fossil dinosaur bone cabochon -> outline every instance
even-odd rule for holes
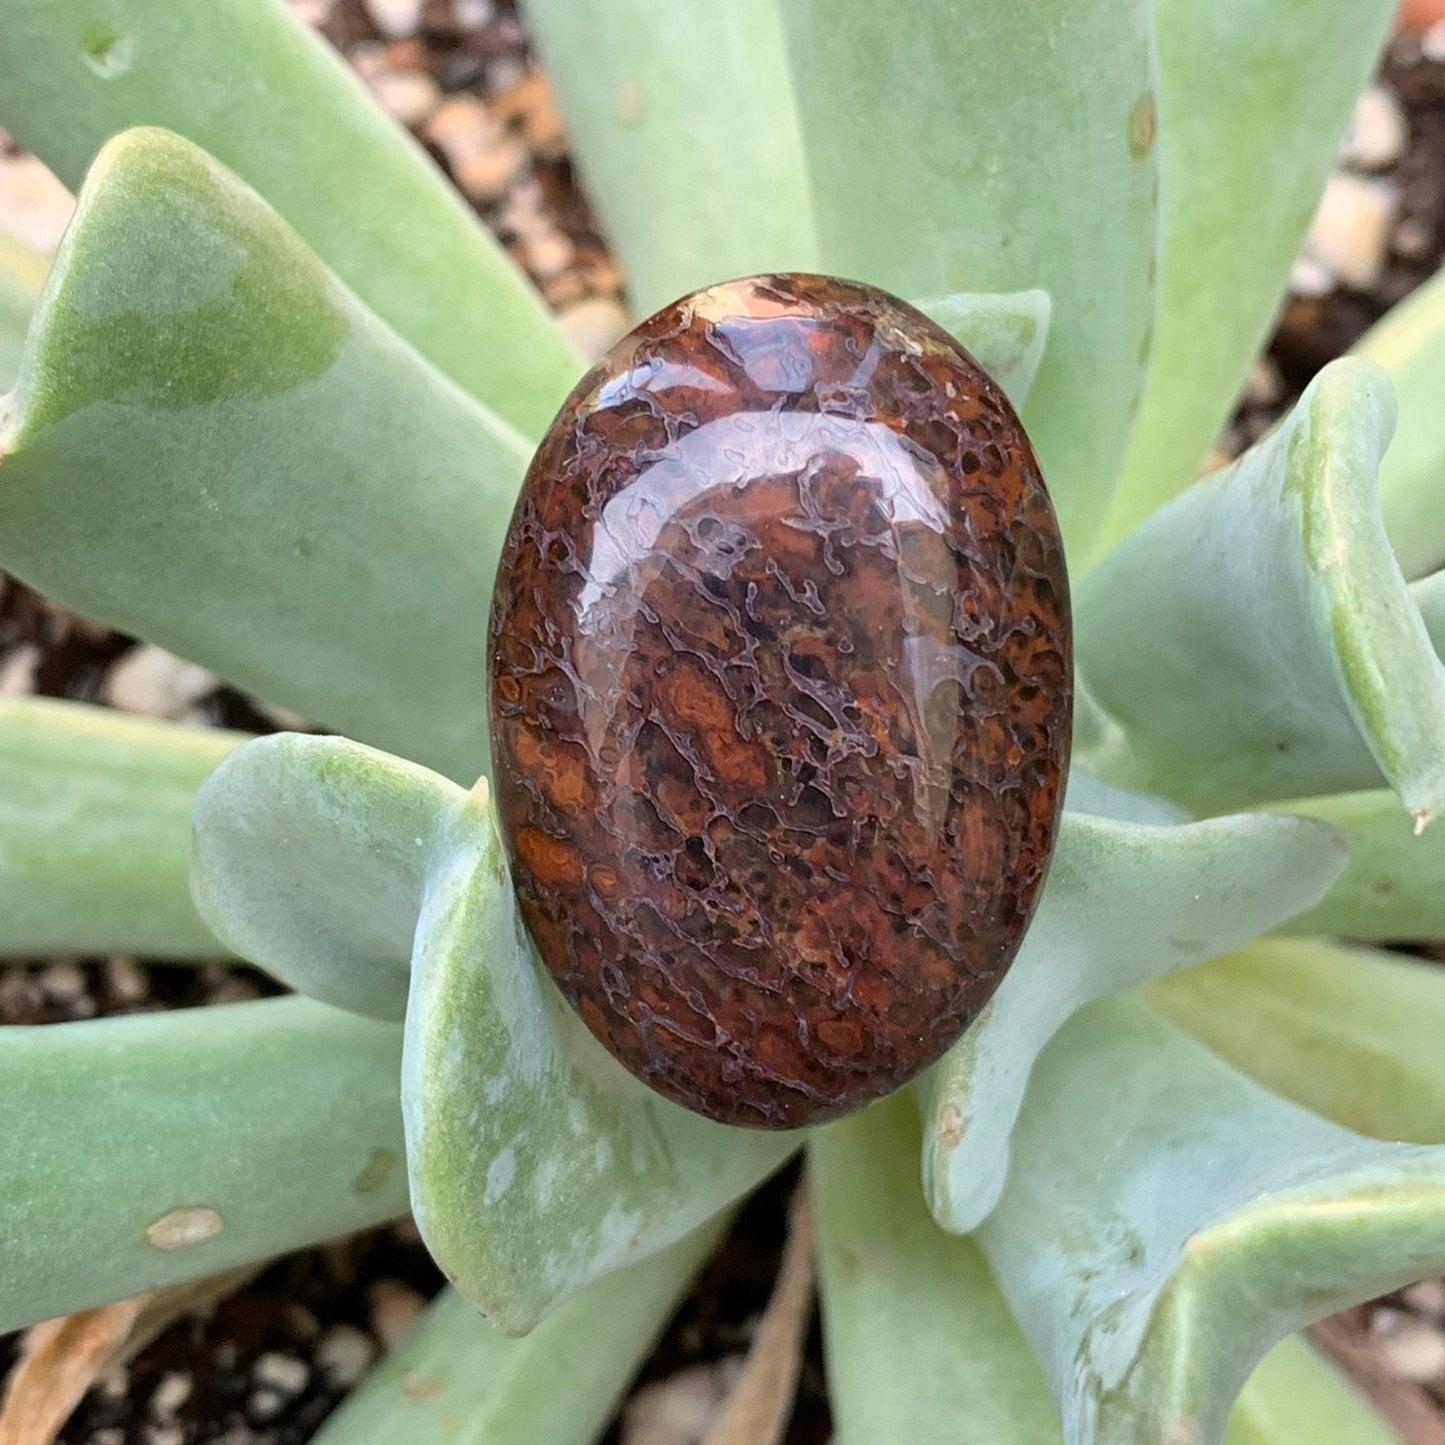
[[[1001,980],[1033,912],[1056,835],[1070,735],[1072,670],[1067,579],[1057,523],[1031,445],[1005,395],[950,336],[908,304],[861,284],[812,275],[763,275],[704,289],[667,306],[623,339],[577,385],[535,454],[511,523],[490,618],[490,678],[496,796],[522,910],[545,965],[593,1033],[641,1080],[685,1106],[729,1123],[785,1129],[836,1117],[900,1086],[954,1042]]]

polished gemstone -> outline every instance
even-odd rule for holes
[[[1029,922],[1054,843],[1070,734],[1071,656],[1067,580],[1055,518],[1031,447],[1004,394],[950,337],[913,308],[872,288],[820,276],[768,274],[688,295],[639,326],[580,381],[537,451],[511,524],[491,617],[491,695],[496,795],[524,915],[547,967],[594,1034],[645,1083],[692,1109],[735,1124],[785,1128],[833,1118],[901,1085],[955,1041],[1001,980]]]

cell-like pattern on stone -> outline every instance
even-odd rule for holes
[[[1057,526],[1032,448],[1004,394],[950,337],[915,309],[870,287],[819,276],[773,274],[713,287],[680,300],[639,326],[581,380],[538,450],[512,520],[491,617],[491,698],[496,795],[521,906],[545,964],[594,1034],[635,1074],[671,1099],[727,1123],[778,1128],[821,1123],[902,1085],[955,1041],[1003,977],[1034,909],[1056,835],[1070,735],[1072,669],[1067,578]]]

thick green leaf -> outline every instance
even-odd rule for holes
[[[52,953],[133,953],[172,959],[217,957],[224,951],[195,913],[187,883],[191,807],[200,784],[242,736],[217,729],[185,728],[74,703],[13,697],[0,699],[0,956],[20,957]]]
[[[965,17],[950,0],[791,0],[783,6],[825,268],[911,297],[1042,286],[1053,299],[1052,334],[1026,414],[1072,557],[1087,554],[1122,465],[1142,384],[1152,322],[1158,183],[1152,31],[1148,0],[1046,0],[1043,4],[970,6]]]
[[[0,564],[77,610],[161,643],[277,703],[471,782],[485,764],[484,649],[493,574],[529,447],[520,436],[453,386],[357,302],[260,198],[189,143],[162,131],[138,130],[115,140],[97,161],[39,307],[20,379],[0,428]]]
[[[1445,425],[1438,402],[1445,384],[1445,276],[1442,272],[1399,304],[1362,338],[1355,350],[1387,368],[1399,395],[1399,426],[1380,467],[1380,500],[1386,530],[1406,577],[1417,578],[1445,566]]]
[[[1231,955],[1151,984],[1146,993],[1153,1005],[1267,1087],[1347,1127],[1378,1138],[1434,1144],[1445,1143],[1445,968],[1394,954],[1347,948],[1317,940],[1261,940]]]
[[[1070,769],[1066,784],[1065,812],[1084,814],[1095,818],[1114,819],[1121,822],[1168,826],[1192,821],[1186,809],[1154,795],[1129,791],[1101,781],[1074,764]],[[1076,739],[1079,729],[1079,718],[1076,712],[1075,725]]]
[[[1397,1438],[1360,1393],[1303,1338],[1291,1335],[1273,1348],[1256,1369],[1236,1402],[1225,1436],[1225,1445],[1375,1445],[1399,1445]]]
[[[1113,782],[1170,796],[1201,813],[1319,792],[1376,786],[1384,776],[1422,828],[1445,802],[1445,675],[1385,537],[1376,502],[1375,471],[1393,428],[1394,404],[1388,379],[1374,363],[1347,357],[1319,374],[1286,422],[1232,466],[1205,479],[1141,524],[1086,577],[1076,593],[1077,656],[1088,690],[1127,738],[1127,751],[1094,755],[1084,739],[1081,762]]]
[[[923,1182],[933,1214],[946,1230],[973,1230],[999,1199],[1009,1166],[1009,1140],[1034,1061],[1066,1020],[1093,999],[1233,948],[1318,900],[1345,863],[1340,835],[1314,820],[1243,814],[1179,826],[1154,826],[1067,813],[1039,911],[1009,972],[978,1020],[927,1077]]]
[[[204,789],[196,811],[195,883],[205,916],[231,945],[297,987],[371,1014],[407,1018],[402,1088],[414,1209],[431,1250],[462,1293],[508,1333],[523,1333],[568,1297],[603,1275],[656,1252],[707,1221],[796,1150],[800,1137],[727,1128],[686,1111],[637,1082],[588,1034],[536,960],[522,925],[485,784],[468,795],[432,774],[341,739],[283,736],[258,741],[234,754]]]
[[[1445,657],[1445,568],[1413,582],[1410,587],[1410,595],[1420,611],[1432,643],[1438,656]]]
[[[1392,792],[1377,790],[1287,801],[1274,806],[1280,811],[1323,818],[1345,834],[1350,858],[1342,875],[1317,906],[1285,922],[1284,931],[1296,934],[1331,934],[1378,941],[1406,941],[1445,936],[1445,829],[1430,829],[1419,835]]]
[[[401,1032],[300,998],[55,1025],[0,1028],[0,1216],[6,1222],[0,1264],[0,1331],[275,1255],[376,1224],[405,1212],[407,1200],[397,1082]]]
[[[603,1430],[627,1381],[649,1350],[686,1287],[721,1237],[724,1220],[718,1220],[651,1258],[596,1283],[521,1340],[501,1336],[456,1291],[446,1290],[407,1339],[326,1422],[313,1445],[455,1445],[459,1441],[490,1445],[590,1445]]]
[[[838,1445],[951,1445],[966,1440],[998,1445],[1055,1445],[1061,1438],[1059,1421],[1040,1369],[973,1242],[946,1234],[934,1224],[917,1189],[918,1120],[906,1094],[898,1094],[859,1114],[818,1131],[809,1145],[809,1168],[818,1239],[818,1262],[830,1396]]]
[[[633,307],[643,315],[695,288],[766,270],[818,270],[807,178],[776,0],[527,0],[524,9],[569,123],[570,141],[610,242],[623,264]]]
[[[379,1019],[401,1021],[407,1008],[408,966],[425,888],[467,800],[466,792],[432,772],[346,740],[283,734],[255,741],[232,755],[202,788],[193,813],[192,886],[201,913],[231,949],[266,968],[293,988],[325,1002]]]
[[[1271,1094],[1134,999],[1110,999],[1079,1013],[1039,1060],[1018,1127],[1008,1187],[977,1235],[1005,1296],[1036,1351],[1063,1411],[1065,1438],[1083,1445],[1157,1445],[1162,1439],[1212,1445],[1222,1439],[1231,1402],[1270,1345],[1307,1321],[1445,1269],[1445,1149],[1384,1143],[1355,1135]]]
[[[0,233],[0,388],[9,388],[18,373],[25,334],[48,269],[48,259],[6,234]]]
[[[815,1135],[808,1148],[819,1239],[819,1264],[830,1394],[839,1444],[953,1445],[960,1440],[988,1441],[990,1445],[1053,1445],[1063,1437],[1037,1360],[1019,1331],[975,1242],[940,1232],[921,1204],[913,1165],[919,1141],[917,1118],[901,1094]],[[1391,1445],[1393,1437],[1350,1385],[1300,1337],[1290,1336],[1270,1351],[1248,1381],[1230,1418],[1225,1445]]]
[[[1045,350],[1051,319],[1051,302],[1048,293],[1037,289],[1006,294],[959,293],[913,303],[959,341],[999,385],[1016,409],[1022,409],[1031,390]]]
[[[566,1299],[603,1275],[662,1249],[710,1218],[774,1170],[799,1146],[799,1135],[730,1128],[692,1113],[651,1091],[605,1053],[538,966],[521,924],[502,845],[480,785],[461,820],[452,857],[428,881],[413,963],[402,1084],[413,1207],[428,1248],[462,1293],[508,1334],[525,1332]]]
[[[0,123],[74,189],[108,137],[136,125],[161,125],[193,140],[255,187],[364,301],[444,372],[528,434],[540,434],[582,368],[539,298],[419,147],[381,111],[346,65],[278,0],[207,0],[200,6],[157,5],[147,0],[6,0],[0,64]]]
[[[1193,480],[1228,416],[1251,364],[1266,338],[1302,237],[1310,222],[1353,103],[1375,62],[1397,3],[1391,0],[1209,0],[1153,0],[1159,68],[1161,205],[1159,314],[1145,393],[1124,474],[1100,541],[1109,544]]]

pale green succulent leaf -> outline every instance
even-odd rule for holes
[[[467,793],[433,772],[344,739],[284,734],[255,741],[233,754],[201,789],[194,811],[192,886],[199,911],[232,950],[260,965],[299,992],[370,1017],[399,1021],[405,1016],[411,951],[427,881],[466,803]]]
[[[1046,348],[1053,304],[1047,292],[1035,289],[1004,294],[956,293],[913,303],[964,346],[1002,389],[1016,409],[1024,408]]]
[[[1410,595],[1420,611],[1436,654],[1445,658],[1445,570],[1440,570],[1411,582]]]
[[[1385,528],[1406,577],[1417,578],[1445,566],[1445,425],[1439,402],[1445,383],[1445,274],[1433,277],[1390,311],[1357,343],[1356,351],[1382,365],[1389,373],[1399,396],[1399,425],[1380,467],[1380,499]]]
[[[919,1142],[918,1116],[901,1094],[818,1132],[809,1145],[830,1398],[839,1445],[905,1441],[912,1445],[949,1445],[974,1438],[995,1445],[1056,1445],[1062,1438],[1060,1422],[1037,1360],[1021,1334],[975,1241],[942,1232],[922,1205],[914,1170]],[[1300,1337],[1290,1336],[1272,1349],[1251,1376],[1231,1414],[1225,1445],[1390,1445],[1394,1438],[1351,1386]]]
[[[1445,969],[1400,955],[1306,939],[1266,939],[1224,957],[1151,984],[1145,993],[1153,1005],[1266,1087],[1363,1135],[1424,1144],[1445,1144]]]
[[[314,1445],[375,1445],[386,1440],[415,1445],[453,1445],[457,1440],[497,1445],[590,1445],[603,1431],[628,1380],[650,1349],[694,1275],[719,1242],[726,1220],[720,1218],[652,1257],[593,1284],[521,1340],[501,1335],[455,1290],[444,1291],[405,1340],[332,1415],[314,1439]]]
[[[25,335],[48,269],[48,259],[7,234],[0,233],[0,389],[9,388],[18,373]]]
[[[1318,905],[1284,922],[1280,930],[1291,934],[1340,935],[1359,940],[1404,942],[1445,935],[1445,831],[1434,827],[1419,834],[1395,795],[1386,788],[1287,801],[1273,806],[1276,811],[1319,817],[1340,830],[1348,842],[1349,858],[1345,870]]]
[[[972,6],[964,18],[948,0],[794,0],[782,8],[812,184],[824,269],[911,297],[1041,287],[1053,298],[1052,332],[1024,418],[1040,457],[1071,557],[1087,555],[1123,462],[1143,380],[1153,316],[1158,187],[1152,25],[1148,0],[1051,0],[1046,6]]]
[[[7,1226],[0,1264],[0,1331],[267,1258],[377,1224],[406,1212],[407,1196],[397,1084],[402,1032],[304,999],[289,998],[74,1023],[0,1028],[0,1208]]]
[[[1225,1445],[1297,1445],[1306,1440],[1312,1445],[1399,1445],[1398,1439],[1355,1387],[1304,1338],[1290,1335],[1269,1351],[1250,1378],[1235,1405],[1224,1437]]]
[[[1394,0],[1305,0],[1284,6],[1274,0],[1153,0],[1159,75],[1161,206],[1159,309],[1147,383],[1123,477],[1099,541],[1107,546],[1194,479],[1227,419],[1251,364],[1264,343],[1356,97],[1374,65],[1396,6]]]
[[[159,959],[215,958],[226,951],[196,914],[187,882],[191,806],[201,783],[242,736],[222,729],[183,727],[82,704],[18,696],[0,698],[0,956],[131,953]]]
[[[523,1333],[592,1281],[660,1250],[702,1224],[769,1174],[800,1145],[800,1135],[736,1129],[701,1117],[651,1091],[608,1055],[566,1004],[537,961],[524,931],[491,809],[479,787],[458,827],[453,855],[429,877],[413,962],[402,1084],[413,1206],[427,1246],[459,1290],[506,1333]]]
[[[362,306],[256,194],[195,147],[165,131],[135,130],[110,143],[94,167],[38,309],[19,382],[0,424],[0,564],[76,610],[160,643],[279,705],[472,782],[486,764],[485,635],[494,571],[529,447],[518,434],[455,387]]]
[[[1106,783],[1075,765],[1070,767],[1065,790],[1065,813],[1076,813],[1123,822],[1167,826],[1191,822],[1190,814],[1178,805],[1151,794],[1136,792]]]
[[[134,126],[161,126],[186,136],[228,166],[265,197],[363,301],[456,382],[528,434],[540,435],[581,369],[580,361],[550,318],[541,299],[417,144],[380,110],[352,71],[280,0],[210,0],[196,8],[156,5],[144,0],[9,0],[0,63],[0,124],[75,189],[108,138]]]
[[[1039,1357],[1062,1411],[1066,1439],[1082,1445],[1151,1445],[1174,1439],[1213,1445],[1222,1440],[1230,1407],[1255,1365],[1280,1337],[1313,1319],[1445,1269],[1445,1148],[1385,1143],[1353,1134],[1263,1089],[1136,999],[1107,999],[1075,1017],[1040,1059],[1016,1133],[1013,1164],[1004,1196],[977,1234],[1002,1291]]]
[[[807,177],[776,0],[527,0],[524,9],[569,125],[569,141],[610,244],[623,266],[632,306],[644,316],[691,290],[755,272],[819,269]]]
[[[817,1253],[829,1392],[838,1445],[871,1445],[905,1441],[912,1445],[952,1445],[961,1440],[987,1441],[992,1445],[1059,1445],[1059,1418],[1038,1363],[1008,1310],[974,1241],[940,1231],[927,1211],[918,1188],[919,1119],[906,1094],[899,1094],[817,1132],[809,1144],[809,1175],[817,1233]]]
[[[925,1085],[924,1190],[939,1225],[958,1233],[974,1229],[1000,1198],[1009,1166],[1009,1141],[1035,1059],[1069,1017],[1093,999],[1224,952],[1317,901],[1345,864],[1343,844],[1335,830],[1314,820],[1256,815],[1228,816],[1185,825],[1155,826],[1066,813],[1038,913],[1012,966],[980,1017],[928,1076]]]
[[[1372,362],[1349,357],[1324,368],[1284,424],[1234,464],[1204,479],[1137,527],[1081,582],[1075,600],[1079,668],[1091,694],[1128,741],[1097,756],[1084,747],[1081,761],[1114,782],[1170,797],[1201,813],[1264,801],[1390,783],[1422,828],[1445,801],[1445,674],[1385,537],[1376,502],[1375,472],[1394,425],[1393,396],[1387,376]]]

